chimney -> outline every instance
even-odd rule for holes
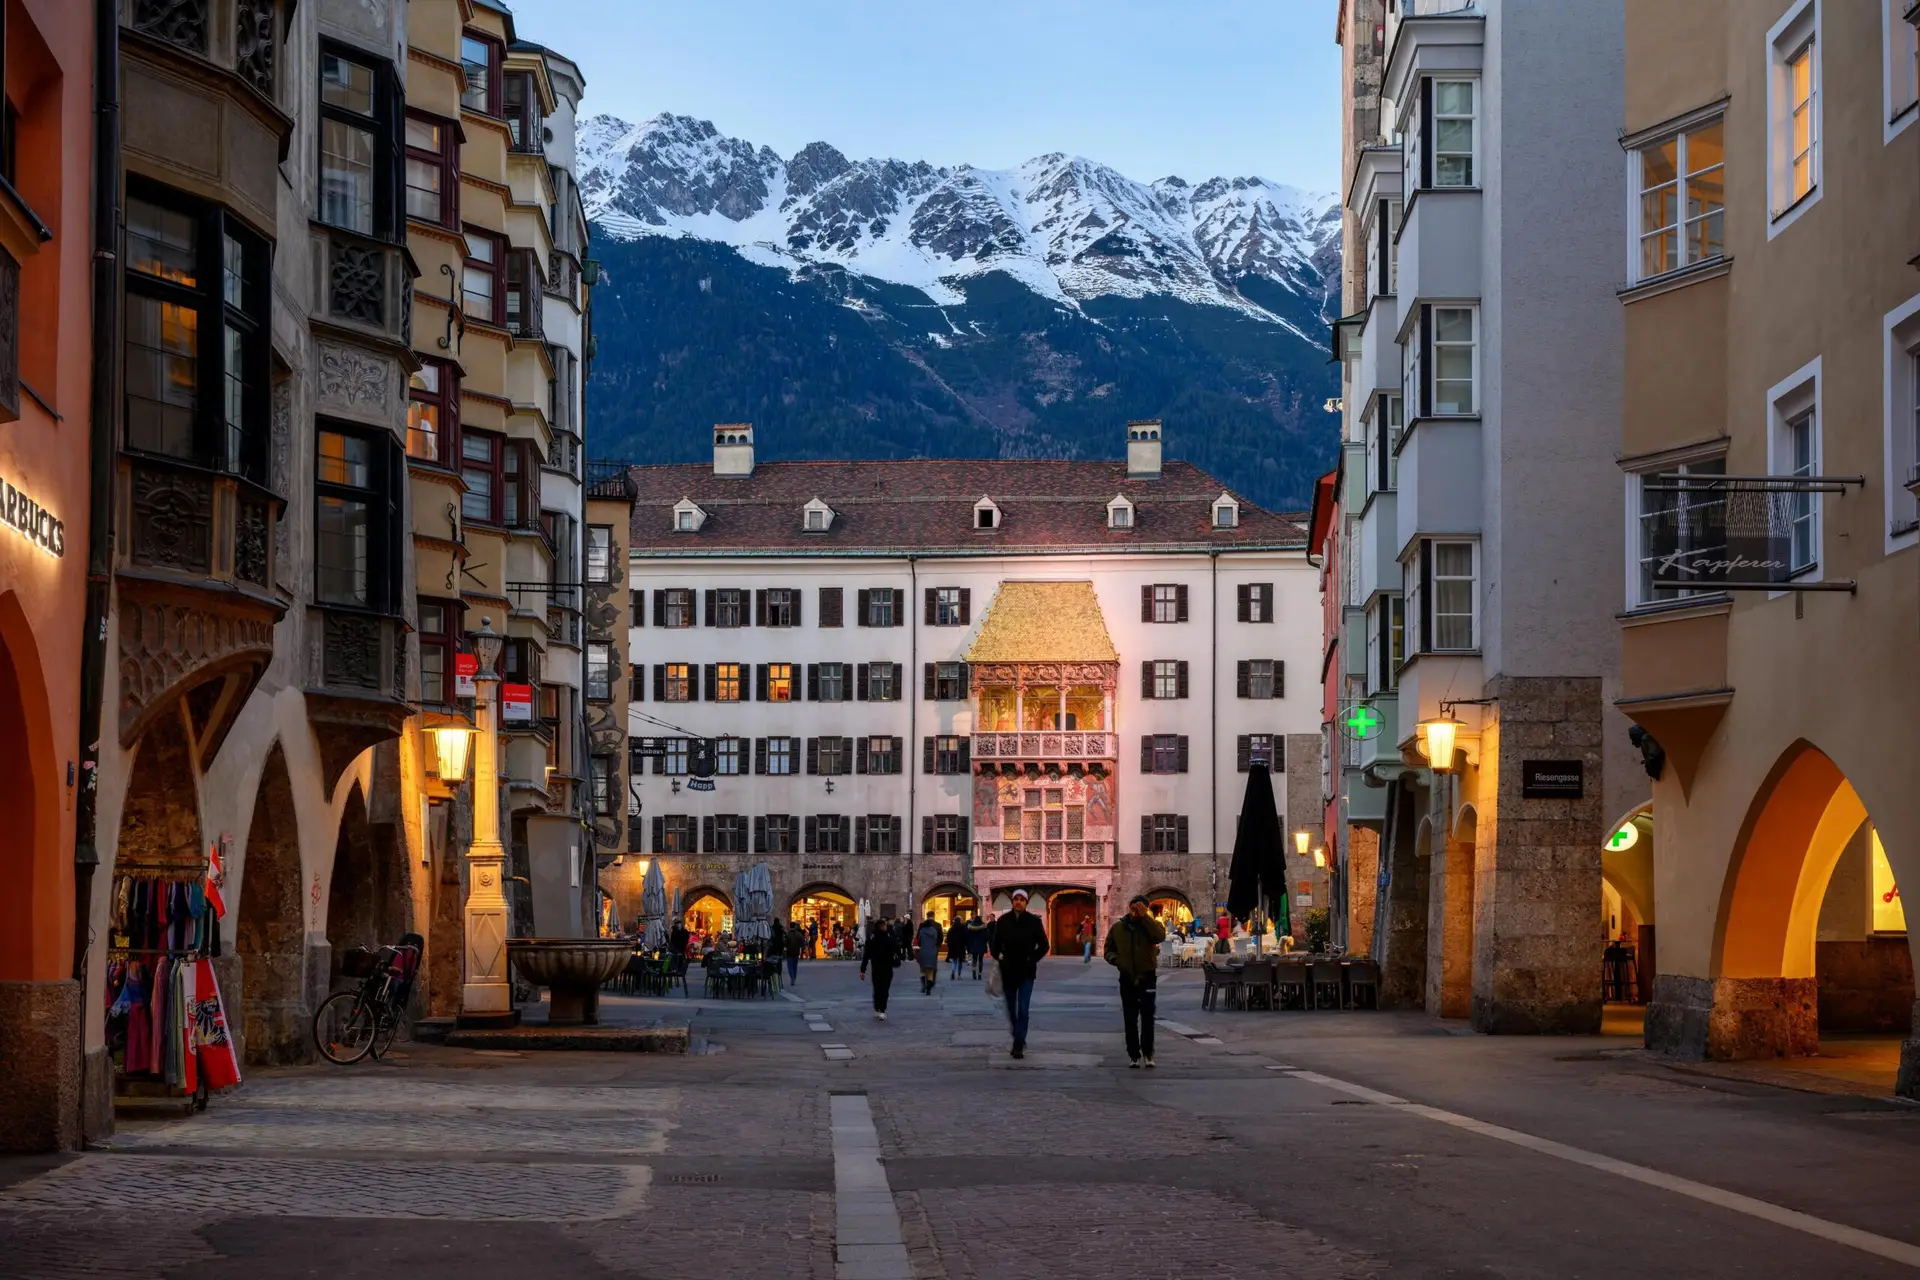
[[[1158,478],[1162,470],[1161,420],[1130,420],[1127,425],[1127,473],[1129,477],[1146,478]]]
[[[751,423],[716,424],[714,428],[714,451],[713,468],[715,476],[751,476],[754,470],[755,460],[753,427]]]

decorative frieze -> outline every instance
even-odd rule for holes
[[[119,715],[122,743],[130,744],[148,709],[198,683],[200,674],[215,667],[225,670],[250,666],[249,687],[272,658],[274,617],[268,612],[231,612],[168,597],[144,597],[123,577],[117,615],[120,702]],[[244,701],[245,690],[231,702],[236,707]]]
[[[377,412],[385,408],[392,389],[393,363],[379,355],[343,344],[322,341],[318,345],[318,397],[321,403],[358,413]]]
[[[204,56],[208,51],[208,37],[210,0],[134,0],[132,24],[134,30]]]
[[[385,320],[385,252],[377,248],[360,245],[341,239],[331,241],[328,295],[328,312],[332,317],[383,327]]]
[[[214,491],[211,479],[194,473],[161,468],[135,467],[131,473],[131,522],[129,546],[132,563],[189,573],[208,574],[212,569]]]
[[[275,98],[276,34],[275,0],[236,0],[235,13],[235,69],[249,84],[270,101]]]
[[[361,689],[378,692],[382,684],[381,636],[384,621],[380,618],[341,612],[325,611],[323,628],[323,683],[332,687]]]

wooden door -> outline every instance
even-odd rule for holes
[[[1053,955],[1079,955],[1081,947],[1079,933],[1082,921],[1091,921],[1095,914],[1095,903],[1091,894],[1082,892],[1068,892],[1054,895],[1050,902],[1049,939]]]

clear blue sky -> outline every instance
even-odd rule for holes
[[[855,158],[875,156],[1002,168],[1053,150],[1086,155],[1137,179],[1255,175],[1321,192],[1338,188],[1338,48],[1333,42],[1335,0],[510,0],[519,34],[575,58],[589,82],[586,110],[636,121],[664,111],[710,119],[722,130],[789,155],[809,141],[826,140]]]

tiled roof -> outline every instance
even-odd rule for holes
[[[1118,656],[1090,581],[1008,582],[1001,583],[966,658],[970,662],[1118,662]]]
[[[1305,549],[1305,513],[1270,513],[1237,494],[1239,524],[1226,530],[1212,527],[1212,504],[1226,486],[1185,462],[1167,462],[1158,478],[1129,477],[1121,461],[909,459],[873,461],[808,461],[760,463],[751,476],[716,476],[708,463],[635,466],[629,471],[635,495],[630,540],[636,554],[703,555],[748,552],[839,554],[933,552],[998,554],[1063,550],[1159,551],[1246,548]],[[671,508],[689,498],[708,514],[698,533],[674,532]],[[818,496],[837,513],[826,532],[803,531],[803,507]],[[1133,528],[1109,530],[1107,503],[1121,493],[1134,504]],[[974,506],[986,496],[1001,510],[998,528],[974,529]]]

